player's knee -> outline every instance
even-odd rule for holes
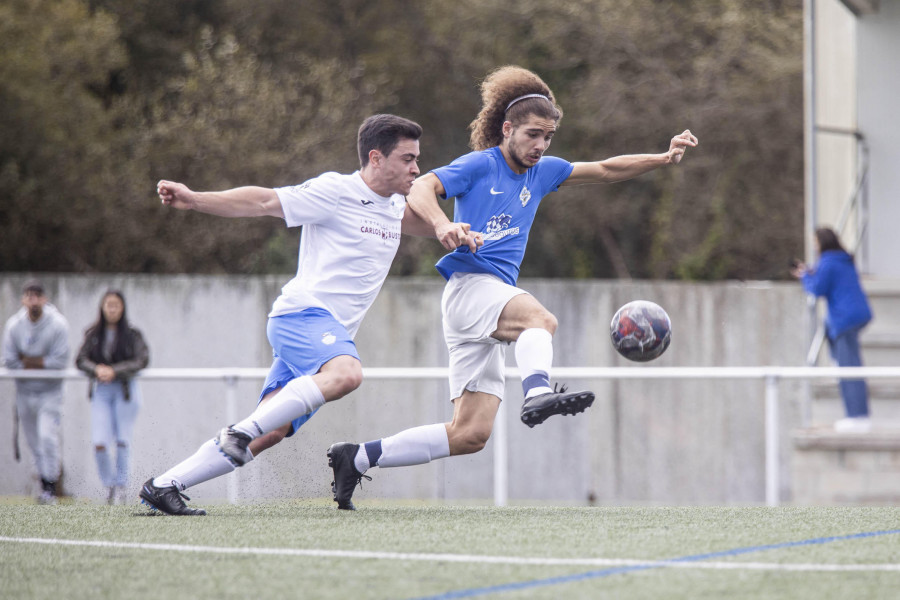
[[[558,326],[558,320],[555,315],[546,310],[542,316],[542,323],[541,327],[545,329],[551,333],[551,335],[555,334]]]
[[[489,434],[484,435],[473,435],[467,438],[466,448],[468,448],[468,453],[475,453],[479,452],[484,449],[489,438]]]
[[[361,366],[357,363],[354,365],[343,369],[337,374],[336,385],[339,395],[343,396],[350,393],[355,390],[361,385],[363,377]]]
[[[474,425],[466,428],[458,439],[459,454],[468,454],[480,452],[485,446],[491,435],[491,427],[488,425]]]
[[[529,317],[525,329],[539,328],[544,329],[551,333],[551,335],[555,334],[558,324],[557,317],[545,309],[533,312]]]

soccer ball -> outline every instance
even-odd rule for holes
[[[671,322],[665,310],[653,302],[638,300],[624,305],[614,314],[610,327],[611,341],[617,352],[630,361],[645,362],[658,358],[669,346],[671,339]]]

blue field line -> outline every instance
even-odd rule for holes
[[[779,549],[814,545],[888,535],[900,534],[900,529],[866,532],[839,536],[832,536],[796,541],[740,548],[655,561],[649,561],[645,564],[625,566],[591,571],[583,573],[486,587],[452,591],[439,595],[416,598],[410,600],[449,600],[459,598],[466,598],[526,589],[549,586],[605,577],[618,574],[660,568],[679,563],[698,562],[716,558],[728,557]]]

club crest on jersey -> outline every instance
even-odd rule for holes
[[[512,216],[502,213],[503,214],[493,216],[486,222],[484,240],[487,241],[500,239],[512,235],[516,235],[520,232],[518,227],[510,228]]]
[[[322,335],[322,343],[326,345],[330,345],[334,344],[336,340],[336,336],[331,332],[327,332]]]
[[[523,187],[523,188],[519,196],[520,202],[521,200],[522,207],[525,207],[531,198],[531,194],[527,187]]]
[[[485,228],[485,234],[491,234],[497,232],[508,227],[511,221],[512,215],[502,214],[493,216],[489,219]]]

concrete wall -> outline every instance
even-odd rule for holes
[[[742,504],[764,502],[763,384],[755,381],[571,381],[571,386],[597,392],[595,406],[577,417],[555,417],[531,430],[517,420],[522,394],[518,380],[507,385],[510,500],[614,504]],[[560,326],[554,342],[555,366],[633,366],[615,354],[608,340],[609,320],[618,307],[633,299],[651,299],[666,308],[673,320],[673,345],[652,366],[720,366],[801,365],[805,351],[803,331],[804,297],[798,284],[524,280],[519,283],[559,317]],[[151,348],[151,367],[268,367],[271,353],[265,336],[265,315],[285,278],[213,276],[64,276],[43,276],[50,298],[70,319],[73,354],[78,348],[84,328],[96,317],[100,296],[109,286],[123,289],[132,321],[144,331]],[[336,440],[368,441],[414,425],[450,420],[447,382],[366,382],[353,394],[323,409],[295,436],[235,473],[243,501],[279,497],[330,497],[331,474],[324,454]],[[149,476],[158,474],[194,451],[226,423],[223,383],[214,382],[154,381],[142,381],[144,405],[136,427],[132,492]],[[357,341],[365,366],[445,366],[447,357],[441,333],[439,301],[442,279],[390,279],[360,330]],[[370,471],[375,478],[356,494],[360,501],[377,498],[492,499],[493,443],[481,453],[414,467]],[[65,491],[77,497],[100,502],[104,497],[93,463],[86,382],[72,381],[65,385],[64,428]],[[35,494],[36,488],[30,454],[23,442],[23,461],[16,464],[8,441],[0,465],[0,494]],[[798,423],[799,384],[782,383],[782,497],[789,498],[789,430]],[[17,308],[24,275],[0,273],[0,313],[4,318]],[[11,440],[14,397],[12,382],[0,380],[0,439]],[[197,486],[190,494],[196,503],[225,499],[225,478]],[[253,410],[261,381],[239,384],[239,417]]]

